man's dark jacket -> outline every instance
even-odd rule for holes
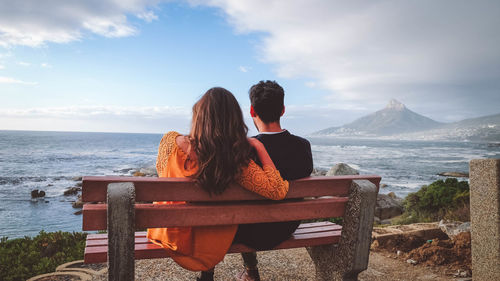
[[[270,134],[260,134],[254,137],[263,143],[266,149],[283,179],[288,181],[310,176],[313,169],[313,163],[310,143],[306,139],[290,134],[286,129],[283,132]],[[273,248],[285,240],[289,238],[299,225],[301,221],[292,221],[290,222],[264,223],[240,225],[235,238],[235,242],[244,244],[256,250],[264,250]]]

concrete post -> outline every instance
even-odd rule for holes
[[[316,280],[332,280],[353,281],[357,280],[358,274],[366,269],[368,265],[369,254],[377,193],[377,187],[372,183],[367,180],[354,180],[351,185],[348,202],[346,208],[343,222],[341,239],[338,245],[326,245],[307,248],[316,268]]]
[[[470,204],[471,226],[472,260],[472,278],[477,281],[488,280],[500,280],[500,159],[478,159],[470,161]]]
[[[133,281],[135,277],[135,266],[134,251],[135,243],[134,239],[135,225],[135,210],[134,206],[135,200],[135,188],[133,183],[112,183],[108,185],[107,194],[107,201],[108,205],[107,210],[108,234],[108,277],[109,281]]]

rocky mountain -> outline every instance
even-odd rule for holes
[[[476,118],[467,119],[457,122],[446,124],[438,128],[417,133],[410,133],[391,136],[394,138],[401,139],[426,140],[446,140],[469,141],[486,141],[494,143],[500,143],[500,114],[493,115]]]
[[[472,141],[487,141],[496,143],[500,141],[500,114],[468,119],[452,123],[440,123],[410,110],[403,104],[395,100],[391,100],[385,108],[376,112],[360,118],[350,123],[340,127],[332,127],[313,133],[313,136],[357,137],[414,140],[449,140]]]
[[[376,112],[360,118],[350,123],[340,127],[332,127],[314,133],[314,135],[355,136],[385,136],[411,132],[423,131],[440,127],[444,124],[439,122],[438,122],[410,110],[403,104],[393,98],[385,108]]]

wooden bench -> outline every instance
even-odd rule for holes
[[[380,180],[379,176],[362,175],[358,176],[312,177],[290,182],[290,188],[285,200],[279,201],[268,200],[237,185],[231,186],[220,196],[210,196],[199,188],[191,179],[181,178],[154,178],[132,177],[83,177],[82,202],[89,202],[83,206],[83,231],[107,230],[107,234],[88,234],[84,259],[86,263],[108,262],[109,270],[109,280],[134,280],[134,259],[161,258],[168,257],[167,251],[147,240],[145,232],[135,232],[135,230],[158,227],[221,225],[301,220],[338,217],[344,218],[342,226],[327,222],[303,223],[289,239],[278,245],[275,249],[306,247],[315,265],[317,280],[356,280],[359,273],[367,268],[376,197]],[[230,247],[229,253],[249,252],[254,250],[240,244],[235,244]],[[187,204],[165,205],[154,205],[150,203],[138,203],[155,201],[187,201]]]

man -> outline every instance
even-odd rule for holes
[[[285,112],[284,99],[284,90],[277,82],[268,80],[260,82],[250,88],[249,93],[251,103],[250,114],[259,133],[255,138],[262,142],[282,177],[286,180],[293,180],[309,176],[313,169],[313,164],[310,144],[306,139],[296,136],[281,128],[280,119]],[[300,221],[289,222],[248,224],[239,226],[235,241],[246,245],[257,250],[271,249],[290,237],[299,225]],[[256,252],[242,254],[246,270],[237,275],[237,280],[260,280],[257,264]]]

